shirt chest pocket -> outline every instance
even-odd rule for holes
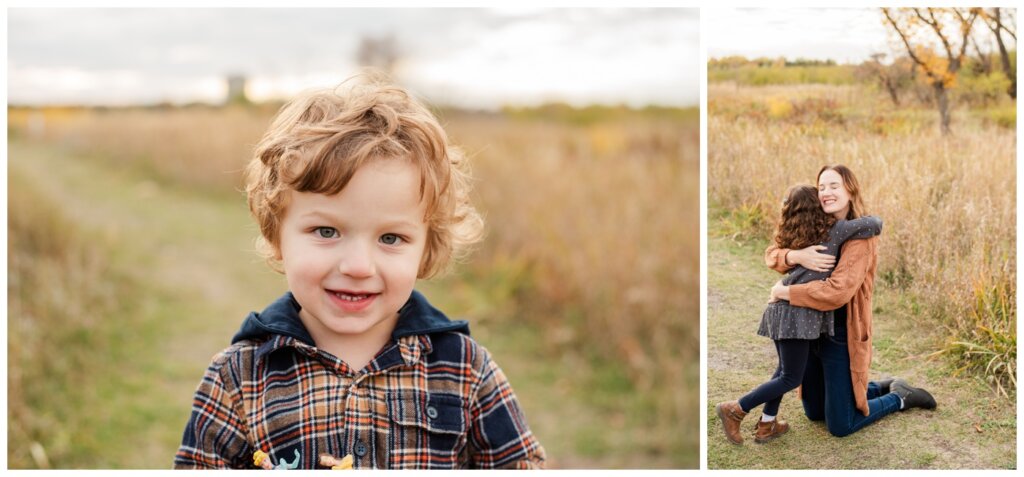
[[[388,399],[389,413],[391,421],[391,431],[389,435],[389,463],[391,468],[461,468],[467,437],[467,407],[459,396],[431,393],[425,397],[393,396]]]

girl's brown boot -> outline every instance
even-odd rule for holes
[[[787,422],[777,418],[772,421],[767,422],[759,420],[758,421],[755,428],[755,443],[765,443],[778,437],[785,433],[789,430],[789,426]]]
[[[740,425],[743,419],[748,414],[742,410],[737,400],[716,404],[716,412],[723,426],[724,431],[728,439],[735,444],[742,444],[743,440],[741,433]]]

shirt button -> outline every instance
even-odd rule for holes
[[[433,419],[437,418],[438,414],[438,411],[432,406],[428,406],[426,410],[427,415],[429,419]]]
[[[358,457],[362,457],[366,455],[367,451],[367,447],[366,446],[363,442],[359,441],[360,442],[357,442],[354,448],[354,452]]]

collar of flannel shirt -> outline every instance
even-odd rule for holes
[[[310,346],[316,345],[299,318],[301,307],[290,292],[286,292],[283,296],[272,303],[261,312],[251,312],[244,321],[240,329],[232,339],[232,344],[245,340],[277,335],[292,338]],[[468,322],[461,320],[452,321],[442,312],[431,305],[422,294],[414,290],[406,303],[399,311],[399,317],[392,335],[396,342],[405,337],[452,331],[470,335]]]

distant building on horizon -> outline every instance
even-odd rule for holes
[[[247,104],[250,102],[246,94],[245,88],[247,79],[244,75],[236,74],[227,75],[226,81],[228,86],[225,104]]]

